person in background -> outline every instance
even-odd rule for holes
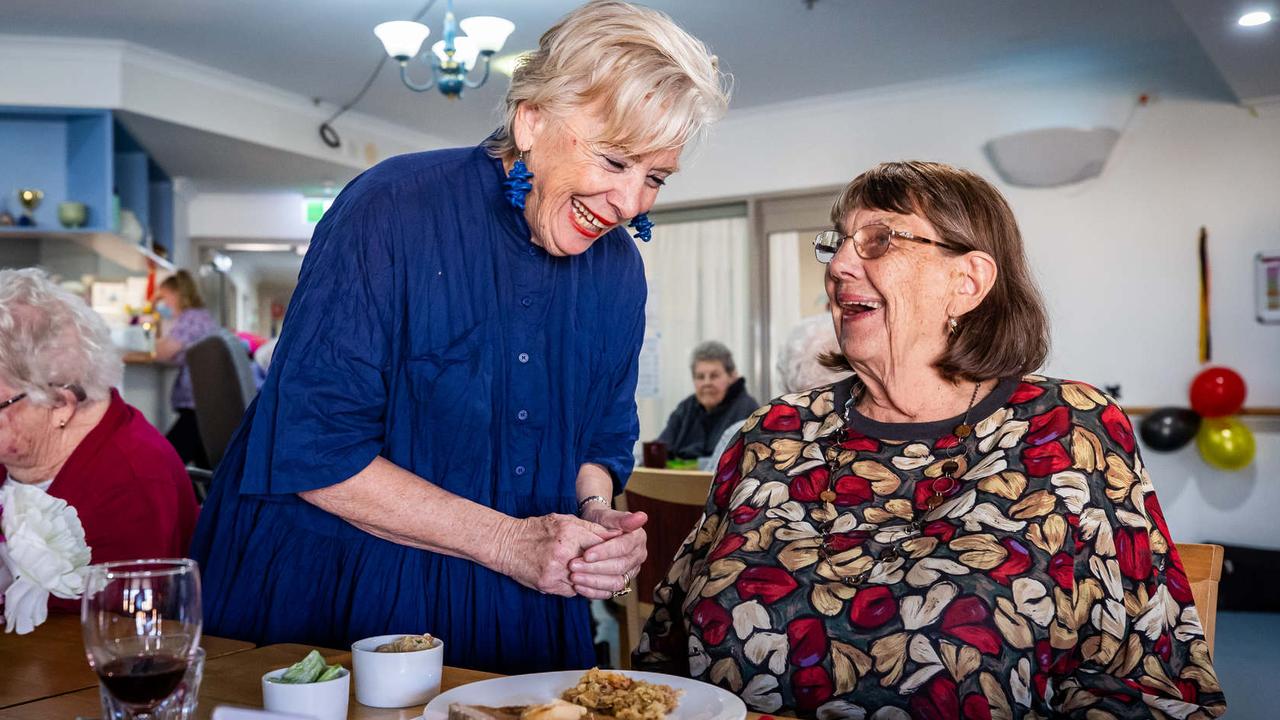
[[[695,392],[680,403],[669,417],[666,427],[658,437],[658,441],[666,443],[670,457],[681,459],[697,459],[711,456],[719,439],[727,429],[737,427],[759,404],[745,390],[745,379],[739,375],[731,353],[725,345],[716,341],[706,341],[697,346],[692,353],[691,371]]]
[[[822,358],[840,354],[837,339],[831,323],[830,309],[828,303],[827,312],[804,317],[794,325],[778,355],[776,370],[783,394],[787,394],[831,384],[850,375],[848,370],[834,369],[823,364]]]
[[[131,559],[185,556],[197,519],[197,507],[191,482],[178,455],[153,426],[114,389],[122,380],[123,364],[104,321],[79,298],[53,284],[41,270],[0,270],[0,482],[15,482],[38,486],[77,510],[94,563]],[[52,600],[52,607],[77,611],[80,602]]]
[[[164,334],[156,343],[155,359],[176,365],[180,368],[172,389],[170,404],[177,416],[166,436],[184,463],[208,469],[208,462],[196,419],[190,374],[185,361],[186,350],[194,344],[220,331],[219,326],[207,311],[194,279],[186,270],[178,270],[175,274],[164,280],[156,291],[155,306],[163,321]]]
[[[655,609],[640,638],[633,667],[685,675],[731,688],[754,710],[810,718],[1211,718],[1227,709],[1186,574],[1126,415],[1114,400],[1089,385],[1035,374],[1049,351],[1048,323],[1013,213],[997,189],[972,172],[930,162],[884,163],[855,178],[838,197],[831,212],[833,228],[815,239],[816,259],[826,265],[826,285],[840,353],[825,362],[856,373],[838,382],[782,396],[752,414],[720,460],[703,513],[654,594]]]
[[[839,352],[836,336],[832,328],[828,303],[827,313],[807,316],[796,323],[780,351],[776,367],[778,380],[784,395],[834,383],[847,377],[850,373],[847,369],[833,368],[823,364],[823,359]],[[715,447],[704,469],[711,470],[732,441],[741,424],[733,424],[725,429]]]
[[[264,375],[269,371],[271,363],[276,347],[278,338],[271,338],[264,343],[254,352],[253,357],[254,362]]]

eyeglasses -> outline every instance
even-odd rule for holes
[[[78,402],[84,402],[87,398],[87,394],[83,388],[77,384],[72,383],[64,384],[55,384],[51,383],[49,387],[65,390],[72,393]],[[6,400],[0,402],[0,411],[25,399],[29,395],[24,392],[16,395]]]
[[[14,396],[0,403],[0,411],[22,400],[27,397],[27,393],[24,392]]]
[[[858,256],[866,260],[872,260],[883,256],[887,252],[894,238],[934,245],[957,252],[963,252],[964,248],[952,243],[924,238],[907,231],[894,230],[882,224],[876,223],[862,227],[849,236],[843,236],[838,231],[830,230],[818,233],[814,240],[815,256],[820,263],[827,264],[832,260],[846,240],[852,240]]]

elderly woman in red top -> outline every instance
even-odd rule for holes
[[[1217,718],[1226,707],[1189,585],[1127,419],[1112,399],[1088,385],[1033,374],[1046,357],[1049,332],[1011,210],[995,188],[972,173],[932,162],[883,164],[859,176],[842,193],[831,212],[834,228],[816,239],[841,352],[827,361],[855,371],[854,377],[779,398],[750,416],[721,460],[704,515],[655,593],[655,610],[640,640],[635,665],[683,673],[730,688],[756,710],[821,718],[919,719],[1066,718]]]
[[[0,270],[0,481],[34,484],[77,509],[95,563],[127,559],[185,556],[195,524],[197,508],[190,480],[174,450],[141,413],[123,401],[115,389],[122,377],[123,366],[104,321],[78,298],[53,284],[40,270]]]

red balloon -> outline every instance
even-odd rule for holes
[[[1223,367],[1210,367],[1200,372],[1193,380],[1190,390],[1191,407],[1203,417],[1218,417],[1235,414],[1242,408],[1246,394],[1246,386],[1242,377],[1233,370]]]

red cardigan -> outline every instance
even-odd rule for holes
[[[174,449],[140,412],[128,404],[113,389],[108,409],[100,422],[77,446],[47,491],[51,495],[65,500],[77,510],[94,563],[133,559],[186,557],[198,511],[190,478]],[[80,602],[51,599],[51,607],[78,611]]]

